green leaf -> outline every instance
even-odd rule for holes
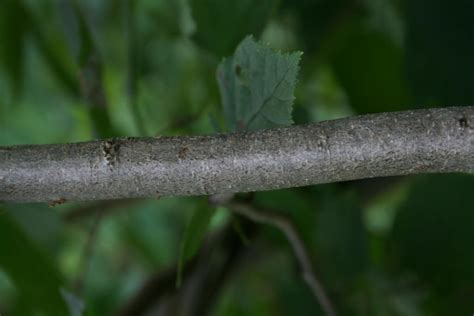
[[[272,12],[276,6],[277,0],[261,0],[257,1],[249,0],[191,0],[191,6],[192,14],[196,24],[197,30],[194,36],[194,40],[201,46],[213,52],[219,56],[224,56],[230,54],[244,37],[249,34],[259,36],[263,30]]]
[[[19,227],[16,222],[11,219],[7,212],[0,214],[0,268],[8,275],[19,291],[20,297],[27,303],[31,313],[40,311],[47,315],[68,315],[68,309],[66,304],[61,295],[60,291],[62,284],[61,279],[53,264],[37,246]]]
[[[183,271],[184,263],[190,259],[195,255],[201,244],[205,236],[211,220],[215,212],[214,208],[210,208],[208,205],[203,205],[200,203],[201,205],[195,209],[193,214],[184,234],[183,240],[181,244],[179,257],[178,264],[177,279],[176,283],[178,288],[181,284],[182,276]]]
[[[217,73],[219,86],[227,122],[229,129],[233,131],[238,130],[251,130],[292,124],[291,114],[297,75],[299,68],[298,64],[302,53],[296,52],[289,54],[283,54],[275,52],[265,45],[255,42],[250,35],[240,43],[232,57],[226,59],[219,65]]]

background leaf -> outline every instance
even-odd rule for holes
[[[358,207],[353,194],[339,194],[337,199],[331,196],[333,193],[328,193],[322,199],[321,208],[317,214],[316,222],[313,228],[315,232],[315,242],[318,248],[318,253],[320,257],[318,260],[318,266],[324,276],[332,286],[341,289],[348,284],[359,281],[368,270],[369,264],[368,234],[363,224],[362,217],[362,210]]]
[[[188,225],[185,231],[183,239],[181,244],[179,257],[178,261],[177,284],[178,288],[181,284],[182,272],[185,262],[194,256],[199,248],[205,236],[210,222],[215,212],[214,208],[210,207],[206,205],[202,206],[195,209],[190,220]]]
[[[440,315],[447,313],[455,309],[458,314],[469,313],[474,306],[472,300],[466,299],[465,294],[473,291],[474,279],[474,254],[471,250],[474,242],[474,214],[473,210],[474,200],[474,177],[470,176],[448,175],[431,175],[422,177],[415,182],[406,201],[401,206],[397,214],[391,236],[392,245],[399,259],[400,266],[414,272],[421,277],[421,281],[433,291],[437,298],[430,303],[434,309],[444,311]]]
[[[0,62],[8,76],[13,90],[16,94],[20,93],[23,79],[23,69],[24,41],[30,27],[30,22],[20,1],[11,0],[8,0],[0,2],[0,37],[3,44],[0,44]]]
[[[241,40],[248,34],[252,34],[258,37],[262,31],[277,3],[277,0],[262,0],[258,1],[248,0],[229,0],[225,1],[215,0],[191,0],[191,6],[192,14],[196,24],[197,30],[194,36],[195,41],[200,45],[214,53],[220,57],[230,54]]]
[[[30,302],[26,307],[32,314],[40,309],[45,315],[68,315],[68,309],[60,293],[62,283],[58,273],[50,260],[29,238],[6,213],[0,214],[0,230],[1,234],[0,243],[0,266],[13,282],[18,290],[20,295],[25,297]]]
[[[345,90],[350,103],[357,112],[364,113],[401,110],[413,107],[410,101],[410,96],[404,78],[403,67],[403,51],[388,35],[372,28],[360,21],[351,21],[339,36],[341,37],[330,57],[336,76]]]
[[[474,18],[474,2],[469,0],[460,0],[448,1],[438,0],[430,1],[428,6],[424,0],[409,0],[404,2],[404,9],[406,17],[406,54],[407,58],[406,65],[407,74],[416,96],[416,103],[440,106],[470,104],[474,103],[474,91],[473,87],[474,77],[474,40],[472,22]]]
[[[219,86],[228,126],[230,130],[250,130],[292,124],[291,114],[299,62],[302,52],[283,54],[273,51],[268,47],[254,41],[252,37],[247,37],[239,44],[233,57],[224,60],[219,66],[217,72]]]

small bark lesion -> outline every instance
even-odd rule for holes
[[[323,150],[328,148],[328,141],[329,137],[326,135],[320,135],[317,140],[317,146],[318,148]]]
[[[185,159],[187,157],[189,152],[189,148],[187,147],[183,147],[179,150],[178,154],[178,158],[181,159]]]
[[[118,161],[118,156],[120,148],[120,143],[115,139],[108,139],[102,142],[102,152],[103,158],[105,162],[105,165],[112,169],[115,167]]]
[[[469,127],[469,123],[467,119],[468,118],[462,117],[458,119],[458,122],[461,129],[465,129]]]

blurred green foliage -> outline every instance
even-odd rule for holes
[[[119,135],[193,134],[212,133],[233,127],[226,123],[216,72],[220,61],[230,57],[247,34],[283,53],[303,50],[292,118],[298,124],[358,114],[423,107],[474,104],[474,4],[471,0],[436,1],[408,0],[267,0],[263,1],[163,0],[78,1],[70,0],[0,0],[0,145],[72,142]],[[268,226],[254,232],[245,221],[229,216],[226,209],[213,210],[202,198],[167,198],[119,204],[69,203],[50,208],[43,204],[2,205],[0,215],[0,314],[5,315],[66,315],[84,302],[84,315],[111,315],[132,298],[151,275],[177,265],[182,244],[188,245],[183,256],[187,258],[196,251],[206,232],[213,238],[229,225],[237,239],[198,255],[209,261],[207,268],[197,267],[203,276],[217,275],[197,287],[211,315],[322,315],[321,309],[302,280],[295,259],[282,233]],[[315,268],[340,315],[467,315],[474,311],[474,179],[467,175],[428,175],[417,177],[378,179],[249,194],[238,197],[257,206],[282,212],[294,221],[310,251]],[[68,221],[66,214],[88,208],[102,213]],[[207,214],[200,223],[186,228],[193,214]],[[176,273],[172,273],[170,287],[174,290]],[[186,304],[177,299],[175,307]]]
[[[213,207],[211,207],[204,202],[198,203],[194,211],[184,234],[180,249],[178,261],[178,267],[176,285],[180,288],[182,281],[182,275],[185,263],[189,261],[194,256],[195,256],[205,237],[209,226],[215,211]]]
[[[192,16],[195,22],[196,30],[193,37],[196,42],[204,48],[217,55],[218,57],[230,55],[244,37],[250,34],[256,36],[260,36],[276,7],[278,0],[262,0],[257,2],[250,0],[230,0],[226,1],[214,0],[190,0]]]

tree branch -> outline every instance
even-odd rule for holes
[[[216,193],[257,191],[365,178],[422,173],[455,172],[474,173],[474,106],[375,114],[322,122],[315,124],[265,130],[249,133],[240,133],[210,136],[162,137],[148,138],[124,138],[68,144],[11,146],[0,148],[0,201],[35,202],[60,200],[93,200],[140,197],[214,194]]]

